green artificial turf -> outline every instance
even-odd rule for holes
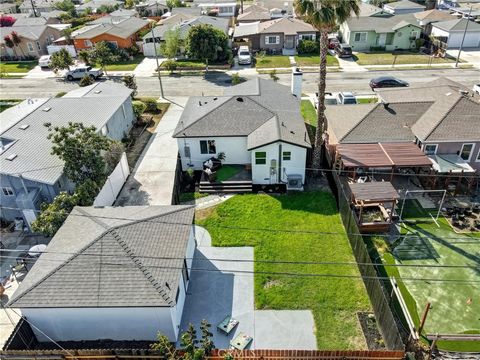
[[[187,192],[183,193],[180,193],[179,199],[180,203],[192,201],[200,198],[208,196],[209,195],[205,193],[193,192]]]
[[[316,126],[317,122],[317,113],[315,109],[310,100],[301,100],[301,105],[300,110],[305,122],[311,125]]]
[[[143,55],[136,55],[132,60],[120,61],[107,65],[106,68],[107,71],[132,71],[143,61],[144,57]]]
[[[278,55],[274,55],[272,56],[257,56],[256,59],[256,67],[257,69],[262,68],[287,68],[291,67],[291,64],[288,56]]]
[[[220,169],[216,171],[216,181],[219,182],[225,181],[229,179],[235,175],[240,172],[241,168],[239,167],[228,165],[223,165]]]
[[[303,54],[301,55],[297,55],[295,56],[295,60],[298,66],[319,66],[320,62],[320,58],[319,54],[311,55],[313,54]],[[327,56],[327,66],[337,66],[339,65],[338,61],[336,57],[329,54]]]
[[[25,61],[21,62],[1,62],[0,65],[0,72],[3,73],[26,73],[33,69],[34,67],[38,65],[38,61]]]
[[[299,262],[355,262],[354,257],[337,209],[334,198],[329,192],[304,192],[276,196],[253,194],[236,196],[219,205],[206,219],[197,218],[197,222],[208,230],[212,237],[214,246],[255,246],[255,260]],[[261,262],[256,262],[254,266],[255,272],[255,302],[257,309],[293,309],[312,310],[314,317],[318,349],[365,349],[366,345],[355,313],[361,311],[371,311],[371,306],[363,282],[360,278],[347,278],[314,276],[310,274],[361,276],[356,265],[334,266],[326,264],[284,264]],[[294,273],[298,276],[288,276],[284,273]]]

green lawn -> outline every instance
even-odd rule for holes
[[[286,68],[291,67],[290,61],[288,56],[278,55],[274,55],[276,56],[265,56],[257,57],[256,60],[256,68]]]
[[[374,97],[370,98],[357,98],[357,102],[358,104],[362,104],[377,103],[378,102],[378,98]]]
[[[414,323],[418,326],[420,317],[427,302],[431,302],[432,306],[425,325],[424,335],[437,333],[446,334],[480,333],[480,287],[480,283],[417,281],[408,280],[408,278],[440,279],[445,280],[480,281],[478,268],[480,261],[480,234],[458,234],[453,231],[445,218],[441,217],[438,221],[439,227],[432,221],[426,222],[428,212],[415,201],[410,201],[405,207],[403,217],[410,220],[409,224],[403,224],[402,234],[407,234],[406,238],[395,244],[393,251],[383,254],[383,261],[390,264],[397,263],[415,265],[466,265],[472,267],[466,268],[385,267],[387,273],[391,276],[395,276],[399,282],[399,286]],[[439,341],[438,346],[443,349],[459,351],[480,351],[480,342]],[[471,304],[466,304],[469,298],[474,299]]]
[[[229,179],[233,176],[237,174],[241,170],[239,167],[228,165],[224,165],[217,171],[216,172],[216,181],[219,182],[225,181]]]
[[[301,113],[306,123],[310,124],[311,125],[316,126],[317,120],[317,113],[315,109],[310,100],[301,100]]]
[[[26,73],[33,69],[34,67],[38,65],[38,61],[26,61],[24,62],[4,62],[0,63],[0,73]]]
[[[193,192],[186,192],[184,193],[180,193],[179,199],[180,203],[192,201],[196,199],[197,199],[208,196],[209,195],[205,193]]]
[[[395,65],[396,64],[429,64],[431,60],[432,60],[432,64],[450,63],[456,60],[448,58],[433,58],[433,60],[430,56],[422,54],[405,52],[400,54],[396,55]],[[395,57],[392,53],[388,52],[366,53],[355,53],[356,60],[358,64],[363,65],[392,65],[394,61]]]
[[[117,62],[113,64],[107,65],[106,68],[107,71],[133,71],[144,58],[144,56],[142,55],[136,55],[132,60],[122,61]]]
[[[303,54],[305,55],[297,55],[295,56],[295,60],[298,66],[319,66],[320,60],[320,59],[319,55]],[[338,61],[336,57],[329,54],[328,56],[327,54],[327,66],[338,66]]]
[[[332,195],[327,192],[305,192],[274,196],[256,194],[235,196],[220,205],[205,219],[197,215],[197,223],[206,227],[212,236],[214,246],[255,246],[255,260],[273,261],[340,262],[354,262],[354,257]],[[311,309],[314,316],[318,349],[365,349],[364,339],[355,314],[359,311],[371,311],[371,306],[362,280],[358,278],[353,279],[316,276],[302,276],[301,274],[331,274],[360,276],[358,269],[355,265],[336,266],[316,264],[281,264],[269,262],[256,262],[254,266],[255,272],[255,303],[257,309]],[[250,230],[244,228],[289,230],[288,231]],[[279,272],[300,274],[298,276],[274,274]],[[329,235],[312,232],[331,232],[337,234]]]

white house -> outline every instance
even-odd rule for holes
[[[222,153],[226,156],[224,164],[242,165],[251,170],[251,180],[253,184],[287,184],[287,189],[301,189],[304,182],[307,150],[311,147],[305,124],[300,112],[301,81],[301,73],[292,76],[294,96],[289,88],[272,81],[257,78],[227,89],[224,96],[214,97],[191,97],[187,103],[174,134],[178,141],[183,171],[188,169],[201,170],[205,161]]]
[[[472,21],[463,18],[437,22],[432,24],[431,34],[444,43],[447,49],[458,48],[461,46],[463,37],[465,33],[465,37],[463,43],[464,48],[471,48],[480,47],[480,25],[474,21]],[[467,28],[466,34],[465,32],[465,28]]]
[[[168,336],[173,343],[177,340],[196,244],[193,224],[194,206],[142,206],[97,208],[93,207],[76,207],[51,241],[46,250],[27,274],[7,305],[18,308],[30,323],[38,341],[91,341],[107,339],[122,341],[154,341],[159,331]]]

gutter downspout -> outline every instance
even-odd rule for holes
[[[282,163],[282,145],[283,144],[279,143],[279,153],[278,170],[278,183],[281,184],[282,182],[282,178],[281,180],[282,175],[281,171]]]

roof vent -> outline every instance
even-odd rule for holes
[[[235,99],[239,102],[244,102],[244,99],[242,97],[238,97]]]
[[[213,98],[214,102],[215,101],[219,99],[216,97]]]
[[[46,107],[42,109],[42,111],[47,112],[49,112],[51,109],[51,107]]]
[[[460,91],[459,89],[459,93],[464,96],[466,96],[470,93],[468,92],[470,91],[461,89]]]
[[[453,93],[449,92],[444,95],[449,96]]]
[[[295,134],[295,132],[294,131],[290,131],[291,134]]]
[[[283,121],[282,120],[281,125],[282,127],[286,127]]]
[[[19,155],[15,154],[13,154],[9,155],[6,159],[7,160],[12,161]]]
[[[99,94],[103,91],[99,90],[95,90],[94,92],[95,94]]]
[[[29,128],[30,125],[28,124],[23,124],[25,125],[21,125],[19,128],[22,130],[27,130],[25,129]]]

